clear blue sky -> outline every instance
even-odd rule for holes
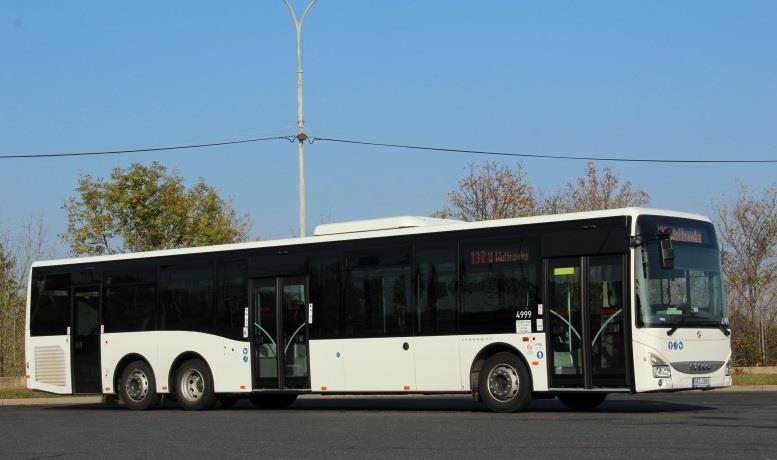
[[[309,16],[304,33],[307,132],[315,136],[546,154],[689,158],[777,158],[777,1],[516,2],[320,0]],[[156,2],[53,1],[5,0],[0,4],[0,154],[64,152],[193,143],[293,133],[296,109],[293,25],[281,0]],[[296,149],[281,141],[204,150],[103,157],[0,161],[0,224],[41,213],[47,220],[52,238],[65,227],[62,201],[71,194],[81,171],[103,177],[114,167],[158,159],[192,181],[201,176],[256,220],[253,233],[264,238],[287,237],[297,229]],[[406,214],[425,215],[445,206],[446,196],[473,156],[405,151],[316,143],[307,148],[308,219],[310,227],[320,222]],[[710,200],[736,191],[737,179],[757,189],[777,180],[777,166],[684,166],[612,164],[613,170],[650,192],[653,206],[710,213]],[[552,190],[583,172],[583,162],[526,159],[530,181],[541,190]]]

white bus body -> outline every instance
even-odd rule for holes
[[[730,343],[714,231],[704,216],[652,209],[623,209],[467,223],[424,218],[399,218],[320,226],[313,237],[39,262],[33,264],[28,292],[26,339],[27,387],[59,394],[94,393],[119,396],[130,408],[146,408],[164,394],[174,394],[185,408],[198,409],[244,396],[262,405],[286,404],[302,393],[471,393],[494,410],[521,410],[533,398],[558,396],[572,408],[594,407],[609,392],[635,393],[730,386]],[[659,266],[661,231],[670,227],[678,266],[662,270]],[[645,228],[659,225],[650,236]]]

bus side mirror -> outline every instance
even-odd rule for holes
[[[659,253],[660,264],[661,268],[670,270],[674,268],[674,252],[670,235],[668,234],[664,234],[660,236],[659,247],[660,255]]]

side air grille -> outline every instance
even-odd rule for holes
[[[35,364],[35,381],[42,383],[64,387],[66,386],[66,377],[65,354],[64,350],[59,346],[37,346],[34,348]]]

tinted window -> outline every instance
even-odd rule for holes
[[[311,328],[311,338],[335,338],[341,336],[340,322],[341,311],[340,307],[341,303],[339,275],[339,260],[335,257],[311,259],[311,275],[310,280],[311,300],[314,304],[314,316]]]
[[[457,252],[455,248],[447,250],[418,251],[416,255],[418,283],[417,322],[417,335],[427,335],[453,333],[456,329],[457,295]]]
[[[515,238],[493,240],[485,239],[462,245],[461,257],[463,270],[462,281],[462,307],[459,329],[463,333],[513,332],[515,327],[515,315],[518,310],[528,306],[537,307],[537,290],[538,245],[535,240]]]
[[[102,324],[106,333],[115,332],[149,331],[157,329],[157,312],[156,308],[157,282],[157,274],[156,265],[144,262],[127,262],[118,264],[105,271],[105,298],[103,308]]]
[[[347,255],[346,266],[347,273],[345,291],[344,336],[351,337],[402,336],[411,334],[412,313],[410,308],[411,292],[411,271],[409,250],[395,249],[390,251]]]
[[[30,317],[30,332],[32,336],[65,335],[70,324],[70,274],[63,275],[33,276],[32,299]]]
[[[237,339],[243,339],[244,315],[248,304],[246,296],[246,277],[247,263],[243,261],[232,261],[217,263],[217,286],[216,307],[213,319],[214,328],[213,333],[226,337]]]
[[[162,288],[162,303],[161,307],[162,319],[162,329],[169,330],[185,330],[207,332],[212,330],[213,279],[214,271],[212,264],[202,264],[172,267],[163,267],[161,272]]]
[[[105,333],[118,332],[148,331],[156,329],[155,313],[156,293],[156,284],[144,283],[146,284],[109,285],[106,289],[106,294],[103,312],[103,325]]]

